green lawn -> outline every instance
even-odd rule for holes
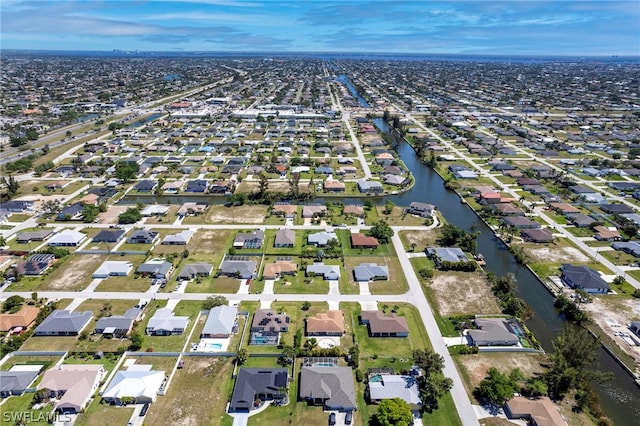
[[[349,230],[340,229],[336,230],[336,234],[339,240],[345,256],[352,256],[369,255],[373,256],[377,255],[381,256],[390,255],[394,252],[393,251],[390,244],[379,244],[377,248],[373,249],[365,248],[352,248],[350,239],[351,233]]]
[[[224,276],[214,277],[209,277],[199,278],[190,282],[187,284],[186,293],[237,293],[240,285],[240,279]]]
[[[187,338],[192,328],[197,324],[197,320],[202,307],[202,301],[180,301],[177,305],[173,312],[175,316],[189,316],[190,320],[187,328],[182,335],[160,336],[149,336],[145,335],[141,351],[166,352],[171,352],[182,351]],[[143,334],[147,324],[153,313],[148,312],[143,321],[137,328]],[[153,300],[150,304],[154,302]]]
[[[390,226],[417,226],[425,224],[425,218],[404,213],[405,207],[397,206],[394,207],[392,212],[388,215],[384,213],[385,207],[383,206],[376,206],[377,213],[379,220],[383,220],[387,222]]]
[[[305,277],[305,272],[301,271],[297,271],[296,275],[288,275],[278,280],[274,284],[274,294],[327,294],[329,291],[329,283],[320,276],[310,277]],[[331,260],[325,260],[325,264],[332,264]]]
[[[408,286],[398,258],[394,256],[350,256],[345,258],[345,268],[347,272],[347,276],[349,283],[355,286],[356,284],[353,278],[353,268],[363,263],[374,263],[380,265],[386,265],[389,269],[389,280],[377,280],[369,283],[369,287],[372,294],[401,294],[408,291]]]
[[[107,423],[114,425],[126,425],[134,411],[134,407],[132,406],[119,407],[110,405],[106,403],[101,403],[101,398],[97,396],[87,408],[83,414],[79,416],[77,421],[75,423],[76,426],[103,426],[105,423],[105,419],[109,419]]]
[[[30,393],[26,393],[20,396],[13,396],[6,399],[0,407],[0,424],[6,425],[21,424],[19,421],[21,419],[30,425],[49,425],[48,416],[52,414],[53,405],[49,404],[39,410],[32,409],[34,402],[34,394]]]

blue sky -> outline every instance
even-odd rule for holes
[[[8,49],[86,50],[205,51],[251,51],[260,52],[301,51],[435,53],[459,54],[640,55],[640,1],[477,1],[370,1],[366,2],[307,0],[281,2],[277,1],[229,0],[136,1],[112,0],[40,1],[0,0],[1,48]]]

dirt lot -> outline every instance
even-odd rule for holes
[[[490,286],[484,274],[480,273],[456,272],[448,271],[444,273],[437,273],[433,279],[428,285],[434,290],[439,312],[441,316],[446,316],[464,314],[499,314],[500,310],[491,291]]]
[[[145,423],[150,425],[169,424],[176,426],[183,426],[213,424],[220,424],[228,397],[226,387],[230,382],[232,363],[228,358],[207,358],[187,357],[183,369],[177,371],[175,376],[166,396],[159,397],[155,403],[151,405]]]
[[[614,336],[616,332],[633,333],[626,327],[630,322],[640,320],[640,303],[635,299],[623,299],[605,296],[604,298],[595,297],[592,302],[580,305],[589,312],[592,319],[597,322],[600,328],[615,341],[618,345],[622,349],[636,360],[636,369],[640,371],[640,346],[631,346],[618,336]]]
[[[86,283],[91,281],[91,277],[101,262],[106,257],[99,255],[72,255],[71,259],[67,260],[63,266],[59,268],[52,274],[48,278],[45,283],[41,288],[43,290],[74,290],[80,287],[82,283]]]
[[[234,207],[230,207],[215,205],[209,209],[207,216],[207,222],[214,223],[231,223],[254,224],[263,224],[267,213],[267,207],[258,205],[246,205]]]
[[[416,251],[423,251],[427,247],[435,245],[435,242],[438,237],[438,230],[430,230],[428,231],[401,231],[401,237],[403,241],[406,241],[406,249],[409,250],[411,249],[411,244],[414,243],[416,244]]]
[[[132,206],[119,206],[109,205],[107,211],[99,214],[98,219],[99,217],[99,223],[108,224],[118,224],[118,216]]]
[[[475,388],[486,375],[488,368],[495,367],[500,371],[507,374],[514,368],[518,368],[527,376],[542,372],[543,368],[540,364],[545,360],[545,356],[540,354],[518,353],[506,353],[481,353],[471,356],[461,356],[457,358],[458,362],[463,365],[468,374],[471,389]]]
[[[560,247],[556,248],[546,247],[537,247],[523,246],[527,254],[531,259],[533,263],[551,262],[556,263],[585,262],[589,262],[591,259],[575,247]]]

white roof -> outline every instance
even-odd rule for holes
[[[26,365],[15,365],[10,368],[9,371],[14,372],[32,371],[36,371],[38,372],[45,366],[43,365],[36,365],[28,364]]]
[[[75,230],[63,230],[63,231],[55,235],[48,240],[48,245],[63,244],[77,244],[86,238],[86,234]]]
[[[94,272],[93,276],[96,277],[107,276],[113,274],[121,275],[123,274],[128,275],[133,267],[131,263],[127,261],[104,261],[102,265]]]
[[[161,214],[165,214],[169,209],[169,206],[163,205],[147,205],[141,212],[142,215],[145,216]]]
[[[414,376],[388,375],[381,375],[381,381],[369,381],[370,394],[372,400],[399,398],[410,404],[417,405],[421,405],[421,401],[419,397],[417,378]]]
[[[128,370],[126,371],[118,371],[103,394],[103,398],[121,399],[123,397],[132,397],[137,398],[144,397],[155,400],[157,391],[164,381],[165,375],[165,371],[154,371]]]

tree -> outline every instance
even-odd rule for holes
[[[127,183],[135,179],[137,174],[139,170],[139,166],[137,163],[129,161],[118,161],[115,166],[115,178],[119,179],[125,183]]]
[[[85,204],[83,208],[83,222],[88,223],[92,223],[97,217],[99,213],[100,212],[98,207],[94,205],[86,204]]]
[[[413,422],[413,416],[409,405],[403,400],[399,398],[395,398],[382,400],[378,406],[378,409],[375,416],[374,424],[382,426],[410,426]]]
[[[139,332],[135,332],[131,334],[130,338],[131,342],[128,349],[132,351],[136,351],[140,349],[142,346],[144,339],[141,333]]]
[[[599,355],[600,341],[592,337],[584,328],[567,325],[552,342],[553,352],[549,357],[550,365],[545,377],[551,395],[560,398],[571,389],[585,389],[589,387],[589,382],[593,380],[599,381],[608,380],[608,376],[594,368],[594,364]]]
[[[208,310],[213,308],[217,306],[228,305],[228,300],[226,297],[218,295],[219,296],[208,296],[206,300],[203,303],[203,308],[204,310]]]
[[[480,383],[476,390],[476,394],[478,398],[498,407],[503,405],[508,400],[513,397],[513,394],[518,390],[517,383],[510,377],[500,372],[494,366],[487,371],[487,375]]]
[[[121,213],[118,217],[118,224],[128,224],[135,223],[142,218],[142,214],[138,208],[128,208],[125,212]]]
[[[7,298],[2,305],[2,312],[14,313],[20,310],[25,301],[23,297],[16,295],[14,295]]]
[[[304,301],[302,305],[301,309],[305,311],[309,310],[311,306],[311,303],[308,301]]]
[[[369,232],[369,235],[377,238],[380,242],[384,243],[388,243],[390,238],[394,235],[394,232],[385,220],[380,220],[373,225]]]
[[[528,381],[523,392],[527,395],[531,397],[539,397],[546,396],[548,392],[548,387],[545,382],[541,379],[535,378],[537,379],[532,379]]]
[[[387,200],[385,203],[385,206],[383,212],[386,215],[388,215],[392,213],[395,206],[395,205],[391,200]]]
[[[438,408],[438,402],[449,390],[453,384],[452,380],[444,376],[442,371],[444,366],[444,358],[435,352],[428,350],[415,350],[413,353],[414,364],[423,370],[424,374],[418,378],[418,386],[422,403],[422,411],[431,412]]]
[[[268,176],[265,171],[261,171],[259,174],[258,192],[257,195],[259,199],[265,198],[264,197],[268,188]]]
[[[9,175],[8,180],[4,175],[2,178],[2,182],[6,187],[10,197],[11,197],[17,194],[19,190],[20,186],[18,181],[11,175]]]
[[[245,363],[247,361],[249,354],[247,350],[245,349],[241,349],[237,352],[236,357],[236,361],[237,365],[241,365]]]

